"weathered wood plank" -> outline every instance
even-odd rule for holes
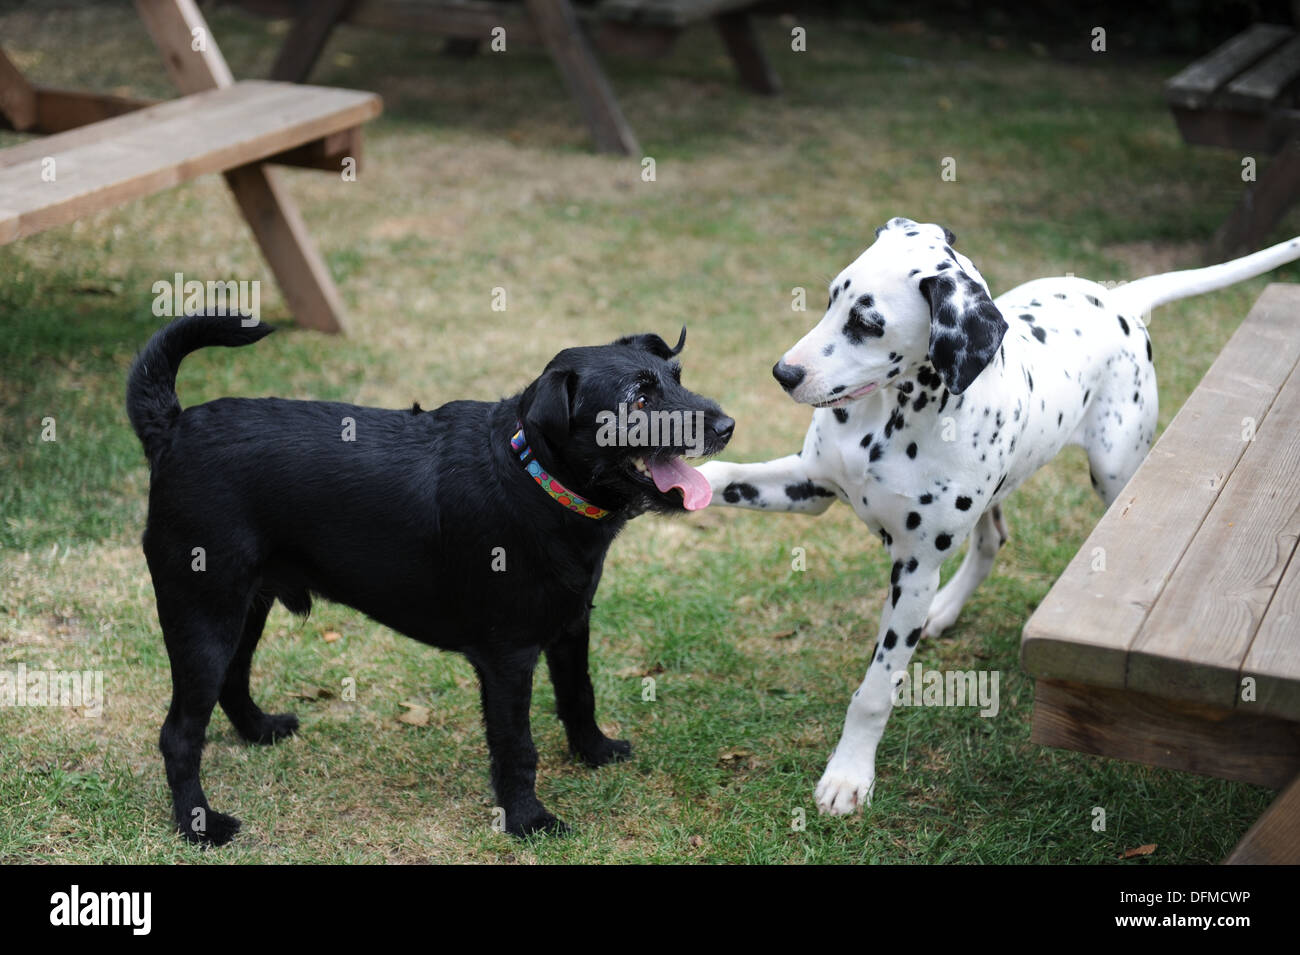
[[[719,14],[713,21],[735,65],[742,84],[751,91],[766,95],[774,95],[780,92],[780,82],[767,60],[759,43],[749,15],[742,11]]]
[[[576,101],[591,132],[598,150],[630,156],[640,155],[640,147],[635,135],[627,121],[604,73],[593,54],[568,0],[524,0],[533,24],[560,70],[571,97]]]
[[[1037,680],[1030,740],[1040,744],[1166,768],[1280,788],[1300,774],[1300,723],[1263,716],[1251,716],[1197,704],[1182,703],[1127,690],[1104,689],[1066,682]]]
[[[1190,145],[1214,146],[1238,150],[1248,154],[1263,153],[1271,155],[1280,151],[1289,139],[1300,134],[1300,110],[1288,109],[1276,109],[1263,113],[1251,113],[1210,108],[1192,110],[1173,106],[1171,110],[1183,139]]]
[[[1300,335],[1296,335],[1295,316],[1300,310],[1300,289],[1276,283],[1268,287],[1165,431],[1142,466],[1093,531],[1024,628],[1021,655],[1023,668],[1036,677],[1077,681],[1103,687],[1125,686],[1129,651],[1147,617],[1248,445],[1241,438],[1243,418],[1263,422],[1280,388],[1300,360]],[[1105,571],[1093,571],[1096,548],[1104,553]]]
[[[234,78],[206,22],[193,0],[135,0],[137,11],[163,57],[167,71],[175,86],[184,94],[201,92],[213,88],[233,85]]]
[[[1300,75],[1300,36],[1293,36],[1258,63],[1229,82],[1214,104],[1222,108],[1262,111],[1273,108],[1286,88]]]
[[[375,95],[353,91],[252,81],[172,101],[0,151],[0,203],[11,226],[11,241],[212,172],[220,172],[261,160],[352,127],[376,115],[380,103]],[[43,176],[45,157],[54,158],[54,181]]]
[[[1294,554],[1270,603],[1243,665],[1241,675],[1255,679],[1255,700],[1247,703],[1238,693],[1236,707],[1243,712],[1260,712],[1300,721],[1300,554]]]
[[[294,20],[293,25],[281,48],[271,71],[271,79],[289,82],[305,82],[337,23],[345,17],[354,0],[322,0],[314,4],[302,7]]]
[[[1300,777],[1296,777],[1283,791],[1243,837],[1224,863],[1232,865],[1300,865]]]
[[[0,112],[12,128],[19,131],[24,131],[35,125],[37,116],[36,94],[33,88],[11,60],[0,49]]]
[[[1129,689],[1231,709],[1240,695],[1240,673],[1253,640],[1300,537],[1300,371],[1293,371],[1256,427],[1255,434],[1150,613],[1130,651],[1126,685]],[[1203,448],[1218,443],[1242,443],[1242,421],[1233,432],[1203,434]],[[1294,295],[1288,314],[1294,326],[1296,311]]]
[[[1256,24],[1231,39],[1203,58],[1194,62],[1167,81],[1165,88],[1167,102],[1174,106],[1196,108],[1205,105],[1215,92],[1293,35],[1293,31],[1288,27],[1266,24]]]

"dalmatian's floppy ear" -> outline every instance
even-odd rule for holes
[[[929,346],[929,358],[951,394],[958,395],[965,391],[996,355],[1008,326],[983,285],[958,268],[920,279],[920,291],[931,307],[931,328]]]

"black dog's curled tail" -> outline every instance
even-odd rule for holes
[[[175,389],[176,376],[181,360],[190,353],[204,347],[213,346],[237,347],[254,343],[272,333],[273,327],[261,322],[251,326],[244,326],[241,316],[194,315],[177,319],[158,331],[137,356],[128,375],[126,406],[128,416],[152,467],[166,445],[167,438],[181,408]]]

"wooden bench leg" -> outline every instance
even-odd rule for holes
[[[0,49],[0,112],[14,130],[21,131],[32,128],[37,123],[37,97],[34,89],[7,56]]]
[[[757,39],[750,16],[744,10],[714,16],[714,23],[724,42],[737,70],[742,85],[754,92],[766,95],[773,95],[780,92],[780,81],[768,62]]]
[[[347,14],[355,0],[317,0],[313,2],[301,4],[301,8],[271,70],[270,78],[274,80],[301,83],[306,81],[334,28]]]
[[[640,155],[641,151],[634,133],[623,115],[609,82],[596,59],[568,0],[526,0],[527,8],[536,30],[558,67],[572,98],[576,101],[591,131],[597,150],[632,156]]]
[[[325,266],[310,239],[300,215],[273,171],[259,164],[229,171],[225,177],[279,284],[296,321],[307,327],[331,332],[342,331],[343,310],[340,297]],[[210,30],[193,0],[136,0],[137,9],[165,62],[174,84],[185,94],[231,85],[234,80]],[[195,51],[191,43],[195,30],[201,30],[206,39],[205,49]]]
[[[1242,253],[1255,251],[1262,247],[1271,231],[1300,196],[1300,135],[1289,140],[1261,173],[1257,182],[1249,186],[1234,210],[1212,239],[1208,253],[1211,262],[1216,263]]]
[[[1297,777],[1275,800],[1244,836],[1226,860],[1226,864],[1278,864],[1293,865],[1300,864],[1300,777]]]

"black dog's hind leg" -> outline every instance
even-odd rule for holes
[[[250,670],[252,658],[263,631],[266,619],[274,599],[272,595],[259,593],[252,600],[238,647],[226,673],[219,699],[223,709],[242,738],[253,744],[270,744],[293,734],[298,728],[298,718],[292,713],[269,715],[263,712],[250,697]]]
[[[625,740],[611,739],[603,734],[596,724],[594,712],[594,693],[590,679],[588,664],[589,623],[585,615],[582,620],[567,628],[558,641],[546,650],[548,669],[555,689],[557,713],[565,728],[571,752],[592,767],[630,758],[632,745]]]
[[[535,794],[537,754],[531,735],[529,717],[533,681],[539,650],[536,646],[518,649],[477,651],[467,653],[479,676],[483,712],[490,757],[492,782],[497,800],[505,812],[506,832],[520,837],[537,832],[566,832],[569,827],[545,809]]]
[[[207,725],[219,695],[228,668],[237,651],[242,621],[239,616],[217,616],[197,607],[180,605],[170,611],[159,602],[159,615],[171,664],[173,696],[159,739],[172,796],[176,826],[188,841],[222,846],[236,834],[241,824],[237,818],[212,810],[200,785],[200,763]]]

